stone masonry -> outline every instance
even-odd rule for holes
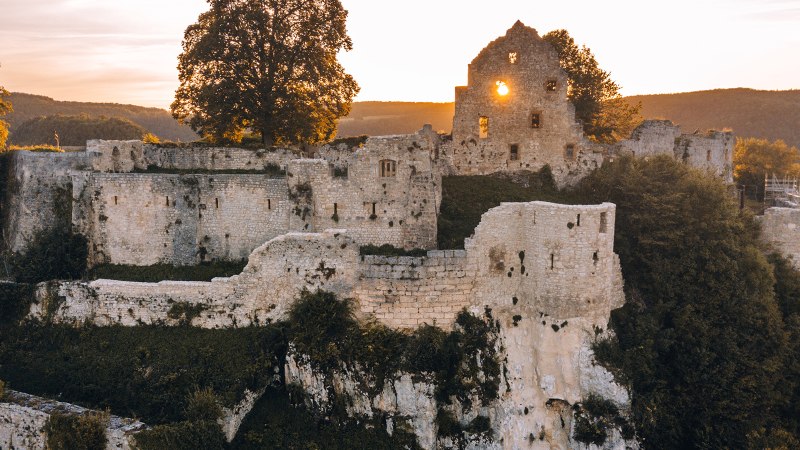
[[[800,270],[800,209],[775,207],[767,209],[763,216],[759,217],[764,240],[769,243],[778,251],[788,258],[792,260],[794,267]]]

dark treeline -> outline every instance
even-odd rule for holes
[[[18,126],[13,132],[11,138],[11,145],[30,145],[45,144],[67,146],[85,146],[88,139],[128,140],[140,139],[148,132],[143,127],[127,119],[115,117],[92,117],[85,114],[79,115],[66,115],[44,116],[31,119]],[[59,139],[56,143],[56,133]]]

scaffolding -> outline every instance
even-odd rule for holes
[[[764,197],[765,207],[777,207],[800,208],[800,192],[798,189],[798,179],[788,177],[780,178],[773,174],[771,179],[768,174],[765,178],[765,186]]]

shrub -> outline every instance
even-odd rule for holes
[[[17,323],[26,315],[34,299],[35,289],[35,285],[3,282],[0,282],[0,325],[5,325]]]
[[[203,420],[199,421],[188,421],[165,425],[160,425],[135,434],[135,449],[140,450],[194,450],[198,449],[215,450],[221,450],[225,448],[225,437],[219,424],[213,421]]]
[[[85,271],[87,256],[87,241],[84,236],[60,227],[50,230],[44,230],[36,233],[23,254],[15,254],[12,261],[14,277],[17,281],[25,283],[36,283],[49,280],[60,279],[79,279]]]
[[[107,441],[106,430],[109,418],[108,414],[90,413],[82,415],[71,415],[59,413],[52,413],[45,426],[46,444],[48,450],[105,450]]]
[[[423,249],[413,249],[407,250],[393,246],[389,244],[384,244],[380,246],[373,245],[368,245],[360,246],[360,255],[397,256],[403,256],[422,257],[427,256],[427,250]]]
[[[100,265],[93,268],[89,271],[89,279],[107,279],[142,282],[157,282],[165,280],[186,281],[209,281],[217,277],[229,277],[241,273],[247,263],[246,259],[239,261],[220,261],[206,262],[191,266],[176,266],[165,264],[159,264],[148,266],[114,265]]]
[[[192,421],[215,421],[224,415],[218,399],[214,392],[210,387],[195,390],[187,397],[187,404],[185,412],[187,420]]]

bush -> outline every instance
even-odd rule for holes
[[[14,283],[0,282],[0,326],[18,323],[21,320],[26,316],[34,299],[35,289],[35,285]]]
[[[185,414],[188,421],[215,421],[223,416],[223,412],[220,406],[218,398],[210,387],[195,390],[188,396]]]
[[[228,277],[240,274],[248,262],[243,260],[241,261],[221,261],[207,262],[192,266],[177,266],[165,264],[159,264],[148,266],[114,265],[100,265],[93,268],[89,271],[89,279],[106,279],[141,282],[157,282],[166,280],[183,281],[209,281],[217,277]]]
[[[16,281],[24,283],[36,283],[44,281],[59,279],[64,280],[79,279],[85,271],[87,258],[87,241],[84,236],[57,226],[55,229],[39,231],[31,241],[24,254],[15,254],[12,260],[13,273]]]
[[[365,245],[360,247],[360,255],[397,256],[403,256],[422,257],[427,256],[427,250],[423,249],[415,249],[407,250],[393,246],[389,244],[384,244],[380,246],[372,245]]]
[[[46,446],[48,450],[105,450],[107,442],[106,429],[109,419],[108,414],[91,413],[82,415],[70,415],[58,413],[52,413],[45,426]]]
[[[219,424],[213,421],[188,421],[165,425],[160,425],[135,434],[135,449],[140,450],[194,450],[198,449],[213,450],[221,450],[225,448],[225,436]]]

